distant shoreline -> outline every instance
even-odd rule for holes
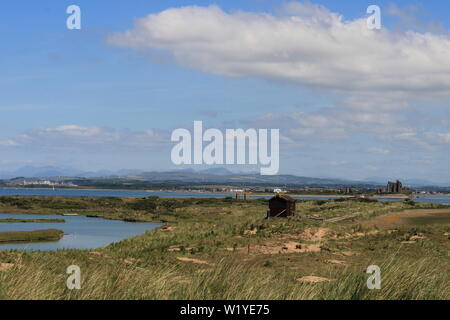
[[[138,191],[146,193],[158,193],[158,192],[179,194],[180,193],[206,194],[225,195],[229,195],[230,197],[234,197],[236,193],[246,193],[252,196],[271,196],[276,193],[246,192],[207,191],[193,190],[169,190],[135,189],[124,189],[120,188],[116,189],[106,188],[74,187],[61,187],[59,188],[55,188],[55,191],[62,190],[78,190],[101,191],[125,191]],[[302,197],[321,198],[325,197],[330,198],[350,198],[360,195],[358,194],[353,195],[325,194],[312,194],[290,193],[287,194],[294,197]],[[370,195],[368,199],[407,199],[412,197],[410,195],[400,194],[381,194],[379,195]],[[16,186],[18,187],[5,186],[0,188],[6,190],[40,190],[53,191],[53,188],[36,187],[24,187]],[[434,193],[436,194],[414,195],[419,197],[428,196],[450,196],[450,193]]]

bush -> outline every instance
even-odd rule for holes
[[[129,207],[134,210],[151,212],[156,210],[158,206],[159,198],[160,197],[150,197],[140,200],[138,200],[134,202],[129,204]]]

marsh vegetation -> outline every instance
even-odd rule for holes
[[[265,200],[242,201],[230,199],[141,199],[121,198],[101,199],[85,198],[81,199],[23,198],[0,199],[0,211],[15,212],[93,214],[115,219],[133,219],[137,221],[166,221],[165,226],[130,239],[115,243],[98,250],[71,250],[52,252],[0,252],[0,299],[450,299],[450,282],[448,270],[450,242],[450,224],[446,221],[432,221],[426,224],[416,224],[413,220],[402,223],[389,223],[390,215],[407,211],[426,210],[450,211],[447,206],[406,201],[384,203],[359,199],[298,201],[297,206],[298,215],[287,219],[265,219],[267,204]],[[69,291],[66,287],[66,268],[74,264],[80,266],[82,273],[82,290]],[[382,290],[368,290],[366,284],[368,276],[365,272],[369,265],[379,265],[382,272]],[[333,217],[355,216],[337,223],[326,222]],[[305,216],[323,219],[310,219]]]

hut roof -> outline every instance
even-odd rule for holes
[[[270,199],[271,200],[278,198],[284,199],[285,200],[289,202],[296,202],[296,199],[293,198],[287,195],[283,194],[277,194],[277,195]]]

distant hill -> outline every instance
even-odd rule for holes
[[[233,172],[225,168],[210,168],[212,169],[207,169],[198,171],[198,173],[204,174],[221,175],[225,176],[229,175],[233,175]]]
[[[81,183],[94,186],[97,185],[133,185],[136,183],[142,183],[143,185],[164,184],[176,185],[201,184],[211,185],[215,184],[220,185],[249,185],[273,187],[339,187],[374,188],[384,187],[388,180],[397,180],[392,178],[374,177],[370,177],[363,181],[358,181],[342,179],[326,178],[319,178],[290,175],[262,176],[258,173],[235,173],[225,168],[211,168],[197,171],[192,168],[173,171],[161,172],[142,172],[139,170],[127,170],[111,171],[107,170],[87,172],[69,168],[62,168],[51,166],[39,167],[27,166],[11,172],[0,172],[0,179],[7,180],[18,177],[31,178],[45,178],[77,181]],[[400,179],[406,186],[417,187],[431,186],[438,187],[448,187],[448,184],[437,184],[426,180],[404,179]]]
[[[0,179],[11,179],[16,177],[35,178],[44,178],[67,177],[77,177],[94,178],[99,177],[118,176],[132,174],[136,174],[142,172],[142,170],[127,170],[111,171],[107,170],[87,172],[70,168],[63,168],[52,166],[24,166],[24,167],[11,171],[0,171]]]
[[[381,185],[366,182],[334,179],[330,179],[303,177],[292,175],[262,176],[258,174],[230,174],[222,171],[222,174],[212,174],[207,171],[196,172],[176,171],[169,172],[150,172],[126,176],[126,178],[133,180],[138,180],[148,182],[177,182],[201,184],[240,185],[256,185],[279,186],[303,186],[320,187],[318,186],[335,187],[349,186],[358,187],[377,187]]]
[[[5,172],[0,172],[0,179],[10,179],[16,177],[36,178],[41,177],[47,177],[70,176],[76,176],[81,172],[76,170],[70,169],[64,169],[52,166],[37,167],[33,166],[26,166],[19,169],[13,171]]]

